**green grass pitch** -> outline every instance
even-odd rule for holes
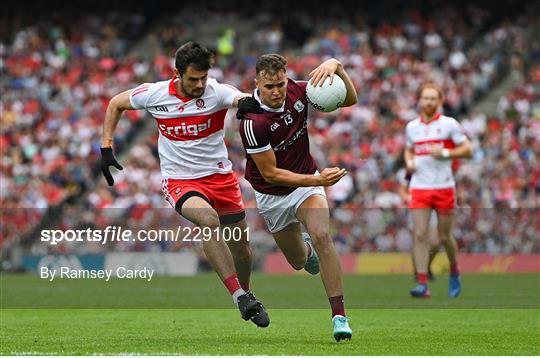
[[[345,276],[345,298],[353,334],[353,340],[337,343],[332,336],[329,309],[319,277],[253,275],[254,292],[266,304],[272,321],[270,327],[262,329],[240,319],[225,289],[214,274],[204,274],[187,278],[159,277],[149,282],[141,280],[60,280],[50,283],[31,275],[0,275],[1,310],[0,315],[0,354],[128,354],[321,355],[540,355],[540,275],[465,275],[463,296],[455,300],[446,297],[447,279],[440,275],[430,287],[434,298],[428,300],[415,300],[408,297],[408,291],[413,285],[411,276]]]

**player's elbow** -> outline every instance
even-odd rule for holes
[[[271,169],[267,170],[261,171],[261,173],[265,181],[270,184],[275,185],[279,184],[278,181],[278,176],[277,171]]]
[[[262,175],[265,181],[270,184],[275,185],[277,185],[278,184],[277,177],[275,174],[271,174],[267,173],[266,174],[262,173]]]
[[[344,102],[341,107],[348,107],[357,104],[358,100],[356,90],[354,88],[350,89],[349,90],[346,97]],[[352,83],[351,86],[353,86]]]
[[[119,93],[110,99],[108,107],[112,110],[121,112],[125,110],[131,109],[129,100],[129,96],[124,93]]]
[[[117,94],[111,98],[109,102],[109,106],[118,106],[120,102],[120,98],[121,94]]]
[[[119,95],[113,96],[110,100],[108,105],[109,109],[117,111],[118,110],[120,110],[120,103],[121,103]]]
[[[469,158],[471,158],[473,154],[473,150],[472,145],[470,142],[467,142],[464,146],[464,157]]]
[[[357,104],[357,97],[355,96],[351,96],[351,98],[346,100],[343,104],[342,107],[348,107]]]

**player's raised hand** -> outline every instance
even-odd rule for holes
[[[322,86],[326,78],[330,76],[330,84],[334,83],[333,82],[333,77],[338,69],[340,62],[335,59],[330,59],[325,61],[312,71],[311,71],[309,75],[310,79],[310,83],[314,86],[318,85]]]
[[[340,179],[344,177],[347,173],[346,169],[334,167],[335,168],[325,168],[320,174],[320,178],[321,182],[320,185],[325,186],[331,186],[338,182]]]
[[[108,147],[104,148],[102,146],[101,151],[101,155],[100,166],[103,174],[109,186],[114,186],[114,180],[110,172],[109,166],[111,165],[120,170],[123,170],[123,167],[119,164],[114,155],[112,148]]]

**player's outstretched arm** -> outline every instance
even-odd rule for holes
[[[321,64],[309,74],[310,81],[314,86],[323,84],[326,77],[331,77],[330,83],[332,83],[334,74],[336,74],[343,80],[346,87],[347,93],[345,100],[341,107],[347,107],[353,105],[357,103],[357,93],[353,83],[351,79],[348,75],[344,69],[343,65],[336,59],[333,58],[326,61]]]
[[[110,101],[106,112],[103,127],[103,134],[101,148],[101,155],[100,166],[103,174],[106,179],[109,186],[114,185],[114,180],[110,172],[109,166],[113,166],[120,170],[124,169],[118,162],[115,157],[112,149],[114,134],[114,132],[124,110],[133,109],[130,102],[129,97],[132,90],[128,90],[113,97]]]
[[[322,171],[320,175],[308,175],[295,173],[285,169],[278,168],[276,164],[276,158],[273,150],[268,150],[263,152],[254,154],[250,154],[262,175],[269,184],[293,187],[332,186],[347,174],[346,169],[334,168],[327,168]]]

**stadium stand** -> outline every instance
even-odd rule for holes
[[[134,251],[199,249],[188,244],[121,243],[113,247],[67,243],[52,248],[36,240],[36,230],[45,224],[63,229],[120,223],[135,228],[165,227],[180,220],[162,198],[155,126],[143,111],[131,112],[120,123],[115,141],[125,171],[114,173],[116,185],[109,189],[97,169],[103,116],[110,96],[141,83],[169,78],[172,54],[181,42],[194,37],[216,49],[218,66],[212,70],[213,77],[249,92],[253,90],[254,62],[259,53],[280,52],[287,56],[290,77],[302,79],[322,60],[332,55],[343,62],[359,90],[359,105],[328,114],[311,111],[310,128],[312,152],[320,166],[345,166],[350,174],[327,191],[332,209],[333,238],[340,252],[381,251],[409,251],[411,243],[407,212],[398,194],[395,166],[404,146],[404,125],[415,116],[416,94],[421,82],[430,79],[442,84],[446,96],[445,113],[460,119],[475,147],[474,159],[460,164],[456,172],[459,209],[454,230],[462,252],[519,253],[540,252],[538,218],[540,180],[540,45],[530,31],[539,20],[524,1],[519,7],[509,1],[495,13],[480,5],[442,2],[398,2],[391,18],[386,18],[380,4],[369,11],[357,6],[347,15],[339,14],[331,7],[322,9],[315,3],[280,19],[269,15],[277,10],[269,3],[250,18],[246,3],[245,12],[231,13],[212,1],[208,11],[196,11],[196,2],[187,2],[181,13],[168,13],[168,5],[149,14],[119,9],[110,13],[66,10],[47,20],[11,20],[12,29],[2,28],[2,111],[0,144],[2,148],[0,205],[6,209],[0,233],[3,248],[22,242],[32,252],[98,252],[102,250]],[[496,118],[472,111],[474,104],[510,73],[511,68],[524,76],[520,83],[499,101]],[[245,160],[233,113],[229,112],[227,142],[232,163],[239,178],[243,177]],[[256,255],[276,249],[255,209],[248,213]],[[245,180],[240,181],[247,208],[255,207],[252,188]],[[238,23],[237,32],[226,35],[225,27]]]

